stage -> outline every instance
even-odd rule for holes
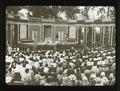
[[[34,42],[32,43],[18,43],[18,47],[23,49],[28,48],[38,48],[43,50],[56,49],[54,48],[60,49],[64,49],[72,47],[77,47],[81,46],[77,44],[79,43],[73,42],[75,43],[53,43],[49,44],[43,43],[39,43],[35,44]]]

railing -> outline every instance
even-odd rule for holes
[[[51,22],[60,21],[67,21],[62,19],[49,18],[39,18],[33,17],[29,17],[29,20],[32,21],[47,21]]]
[[[33,17],[29,17],[29,21],[33,21],[40,22],[40,21],[47,22],[53,22],[57,21],[62,22],[78,22],[83,20],[71,19],[65,20],[61,19],[47,18],[39,18]],[[115,17],[111,17],[111,18],[102,19],[102,18],[98,20],[101,20],[101,22],[108,21],[114,21],[115,19]],[[95,22],[97,20],[85,20],[85,22]]]

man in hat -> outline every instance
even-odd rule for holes
[[[103,84],[100,78],[101,77],[96,77],[95,80],[96,84],[95,82],[95,86],[103,86]]]
[[[108,85],[108,81],[109,81],[107,77],[106,76],[105,72],[101,72],[100,76],[101,74],[101,81],[103,84],[104,85]]]

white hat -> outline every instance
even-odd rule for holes
[[[90,77],[90,79],[95,78],[96,78],[96,74],[91,74]]]
[[[85,76],[83,76],[82,80],[84,81],[88,81],[88,78]]]
[[[63,80],[68,80],[68,77],[63,77]]]
[[[84,55],[83,58],[86,58]]]
[[[90,74],[91,71],[89,70],[85,70],[85,74]]]
[[[106,54],[107,53],[103,53],[104,57]]]
[[[73,59],[73,56],[71,56],[70,59]]]
[[[12,81],[12,77],[6,77],[6,83],[8,83]]]
[[[105,77],[105,72],[101,72],[100,76],[101,75],[103,77]]]
[[[112,72],[109,76],[109,78],[115,78]]]
[[[96,83],[101,83],[101,81],[100,77],[96,77],[95,79]]]

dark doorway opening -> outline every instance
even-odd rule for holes
[[[88,27],[87,34],[87,46],[92,46],[92,27]]]
[[[79,33],[78,40],[80,41],[78,41],[80,46],[82,46],[83,42],[83,38],[82,27],[79,28]]]
[[[109,40],[109,27],[107,25],[105,28],[105,36],[104,34],[105,38],[104,36],[104,42],[105,46],[108,46],[109,42],[108,44]]]
[[[95,29],[96,35],[96,42],[95,42],[97,46],[100,46],[100,30],[101,32],[100,27],[96,27],[96,31]]]
[[[13,37],[12,44],[13,42],[13,47],[17,47],[18,34],[18,28],[17,24],[14,25],[13,33]]]
[[[6,40],[9,45],[10,43],[11,35],[10,24],[7,24],[6,36]]]

